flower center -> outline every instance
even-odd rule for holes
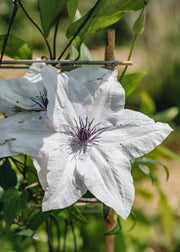
[[[43,88],[43,89],[42,93],[40,90],[40,94],[38,96],[32,97],[31,98],[31,99],[34,103],[39,105],[40,109],[41,110],[42,110],[46,111],[47,109],[48,101],[49,103],[47,96],[47,92],[46,88]]]
[[[91,135],[89,131],[85,128],[81,128],[78,133],[77,135],[78,135],[79,140],[83,143],[84,143],[89,139]]]
[[[100,136],[100,134],[106,129],[104,128],[98,128],[99,125],[97,124],[92,127],[92,126],[94,119],[90,121],[88,121],[88,117],[87,116],[84,122],[80,117],[78,123],[74,118],[76,125],[76,127],[67,126],[67,134],[71,135],[72,139],[72,145],[77,144],[81,146],[86,146],[91,144],[95,142],[97,142],[97,140]]]

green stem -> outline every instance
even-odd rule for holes
[[[135,35],[133,40],[132,43],[129,54],[128,58],[128,62],[131,58],[134,47],[137,37],[137,35]],[[128,67],[128,65],[126,65],[120,77],[120,83],[122,79],[125,74]]]
[[[56,219],[52,214],[51,216],[52,220],[53,220],[57,230],[57,242],[58,242],[57,246],[57,250],[55,251],[60,252],[60,234],[61,236],[60,231],[59,225]]]
[[[65,227],[64,234],[64,238],[63,251],[61,252],[65,252],[66,248],[66,242],[67,232],[68,222],[69,221],[65,220]]]
[[[24,164],[21,162],[12,157],[9,157],[14,163],[17,167],[18,168],[19,168],[18,170],[23,174],[23,170],[22,172],[20,169],[20,165],[22,168]],[[36,172],[30,167],[26,165],[26,168],[30,171],[37,177],[38,177]]]
[[[24,163],[23,176],[24,181],[26,181],[26,177],[27,163],[27,155],[25,155],[24,158]]]
[[[56,40],[58,28],[60,20],[60,14],[57,19],[56,25],[55,28],[53,42],[53,59],[56,59]]]
[[[35,252],[38,252],[38,247],[34,239],[32,237],[31,240],[35,250]]]
[[[46,39],[45,35],[41,29],[34,21],[29,15],[25,9],[21,2],[19,4],[22,9],[24,13],[27,17],[39,31],[43,37],[47,46],[47,47],[49,51],[49,54],[51,60],[52,58],[52,54],[50,46],[47,39]]]
[[[72,231],[74,243],[74,252],[77,252],[77,244],[75,232],[74,227],[73,221],[71,219],[70,224]]]
[[[94,6],[91,10],[89,14],[82,24],[76,32],[65,48],[59,57],[58,60],[60,60],[64,54],[71,44],[76,37],[82,29],[84,26],[88,21],[94,12],[96,8],[101,0],[97,0],[96,4]]]
[[[49,252],[53,252],[53,248],[51,242],[51,227],[49,222],[47,218],[46,223],[46,229],[48,240],[48,244]]]
[[[8,39],[12,25],[18,9],[17,1],[15,1],[14,4],[13,12],[11,18],[7,33],[5,38],[1,54],[0,61],[0,66],[1,64],[2,60],[6,47]]]

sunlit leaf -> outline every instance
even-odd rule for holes
[[[73,58],[76,59],[79,55],[80,57],[77,59],[79,60],[83,60],[92,61],[93,59],[93,58],[87,46],[83,43],[82,42],[80,49],[80,55],[79,54],[76,48],[73,46],[72,47]]]
[[[128,97],[137,87],[141,81],[147,73],[146,71],[142,71],[144,72],[140,72],[124,75],[121,81],[121,85],[122,85],[125,91],[125,97]],[[118,76],[118,80],[120,80],[120,76]]]
[[[3,196],[3,210],[6,223],[6,227],[9,228],[11,224],[12,224],[14,219],[16,215],[24,209],[27,201],[27,191],[24,191],[22,192],[15,189],[10,189],[6,191]]]
[[[70,20],[70,23],[72,23],[74,17],[76,12],[79,0],[68,0],[67,4],[67,8]]]
[[[138,194],[144,198],[148,200],[152,199],[153,198],[153,194],[151,192],[141,188],[136,188],[136,194]]]
[[[140,0],[110,0],[112,1],[106,0],[99,0],[95,9],[94,8],[94,7],[90,10],[81,18],[72,24],[68,29],[66,34],[68,39],[70,40],[72,38],[87,19],[90,16],[90,17],[81,30],[76,38],[73,42],[73,45],[79,50],[81,44],[84,40],[85,38],[88,34],[97,32],[97,31],[106,27],[118,21],[122,18],[124,12],[129,11],[135,11],[140,9],[144,7],[144,1]]]
[[[150,169],[147,165],[143,164],[138,164],[139,169],[146,175],[150,177],[153,183],[153,177]]]
[[[74,59],[82,60],[86,60],[90,61],[94,59],[93,58],[87,46],[83,43],[82,43],[79,50],[77,50],[72,44],[72,54]],[[76,14],[74,18],[76,20],[80,19],[81,18],[81,14],[79,10],[77,8]]]
[[[177,107],[172,107],[170,108],[169,108],[158,113],[157,113],[151,117],[156,121],[159,121],[168,123],[172,121],[179,113],[179,108]]]
[[[154,159],[147,157],[141,157],[137,158],[133,160],[132,161],[132,165],[135,164],[137,164],[141,171],[145,174],[151,177],[152,181],[153,180],[152,175],[150,169],[147,165],[150,164],[159,165],[163,167],[166,173],[166,178],[168,181],[169,175],[169,171],[167,167],[165,165],[158,161]]]
[[[39,241],[39,237],[38,236],[33,230],[29,229],[25,229],[23,230],[22,230],[16,233],[16,235],[30,237],[34,239]]]
[[[14,59],[32,59],[32,52],[30,48],[28,46],[26,42],[10,34],[8,38],[7,45],[6,43],[6,48],[4,54],[5,55],[10,57]],[[0,35],[0,51],[2,51],[3,46],[6,35]]]
[[[58,15],[64,6],[66,2],[66,0],[38,0],[39,4],[40,14],[41,19],[41,23],[45,36],[48,37],[50,29]]]
[[[144,113],[148,115],[152,115],[155,112],[156,108],[155,104],[153,100],[149,94],[145,91],[142,91],[140,94],[140,110],[143,114]]]
[[[1,166],[0,167],[0,186],[5,190],[6,190],[10,187],[12,186],[12,187],[16,185],[17,181],[17,177],[15,172],[11,167],[11,165],[9,161],[7,160],[9,159],[5,159],[5,160]]]

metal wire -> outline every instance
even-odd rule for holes
[[[101,65],[107,68],[112,69],[118,65],[133,65],[133,62],[131,61],[119,61],[115,60],[107,61],[79,61],[71,60],[73,61],[67,60],[5,60],[1,62],[0,68],[5,69],[26,69],[33,63],[42,63],[54,65],[57,68],[64,70],[68,70],[73,69],[79,66],[84,65]]]

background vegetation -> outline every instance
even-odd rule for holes
[[[120,252],[154,252],[176,252],[180,251],[180,187],[179,183],[180,175],[180,158],[179,154],[180,148],[179,138],[180,134],[180,116],[178,113],[180,106],[180,87],[179,83],[180,79],[180,49],[179,45],[180,37],[180,17],[179,12],[180,2],[177,0],[151,0],[146,11],[146,24],[144,32],[137,40],[132,57],[135,66],[127,68],[129,73],[140,71],[147,71],[147,74],[141,82],[137,89],[128,97],[126,106],[135,110],[139,110],[161,121],[169,122],[175,130],[165,143],[163,147],[158,148],[147,156],[160,161],[158,165],[147,159],[143,162],[133,164],[133,174],[136,190],[136,197],[133,209],[133,213],[126,222],[121,221],[122,228],[116,236],[115,251]],[[89,220],[87,225],[84,220],[79,221],[74,217],[76,239],[78,250],[83,252],[90,251],[98,252],[103,251],[105,238],[105,223],[103,219],[103,214],[99,212],[99,208],[89,208],[84,210],[83,214]],[[48,54],[43,41],[40,37],[38,32],[24,16],[23,12],[19,11],[12,29],[12,34],[18,36],[27,42],[33,50],[33,58]],[[110,27],[116,29],[116,47],[115,54],[117,60],[126,60],[128,56],[129,51],[133,37],[132,28],[138,13],[126,13],[122,20]],[[11,232],[1,237],[0,243],[0,251],[7,252],[24,251],[29,252],[34,251],[31,238],[23,238]],[[88,36],[85,42],[95,59],[103,60],[106,36],[106,29],[95,34]],[[6,34],[13,6],[10,0],[0,0],[0,34]],[[65,36],[65,32],[69,24],[67,14],[67,10],[64,9],[61,14],[60,25],[57,41],[57,48],[59,54],[68,42]],[[47,238],[44,232],[45,224],[41,224],[36,231],[40,241],[33,240],[35,247],[42,251],[46,252],[47,246]],[[36,0],[25,1],[26,8],[34,19],[40,24],[40,19]],[[67,251],[73,251],[74,242],[73,233],[69,222],[67,233]],[[80,0],[79,7],[81,14],[85,14],[88,9],[92,7],[96,1]],[[14,78],[14,72],[9,70],[0,70],[0,78]],[[61,218],[61,233],[64,233],[65,224],[69,219],[69,214],[65,212]],[[163,165],[167,166],[169,170],[170,176],[168,181],[166,181],[166,170]],[[18,72],[17,75],[23,75],[23,72]],[[50,33],[50,41],[52,44],[52,36]],[[123,69],[119,67],[120,74]]]

